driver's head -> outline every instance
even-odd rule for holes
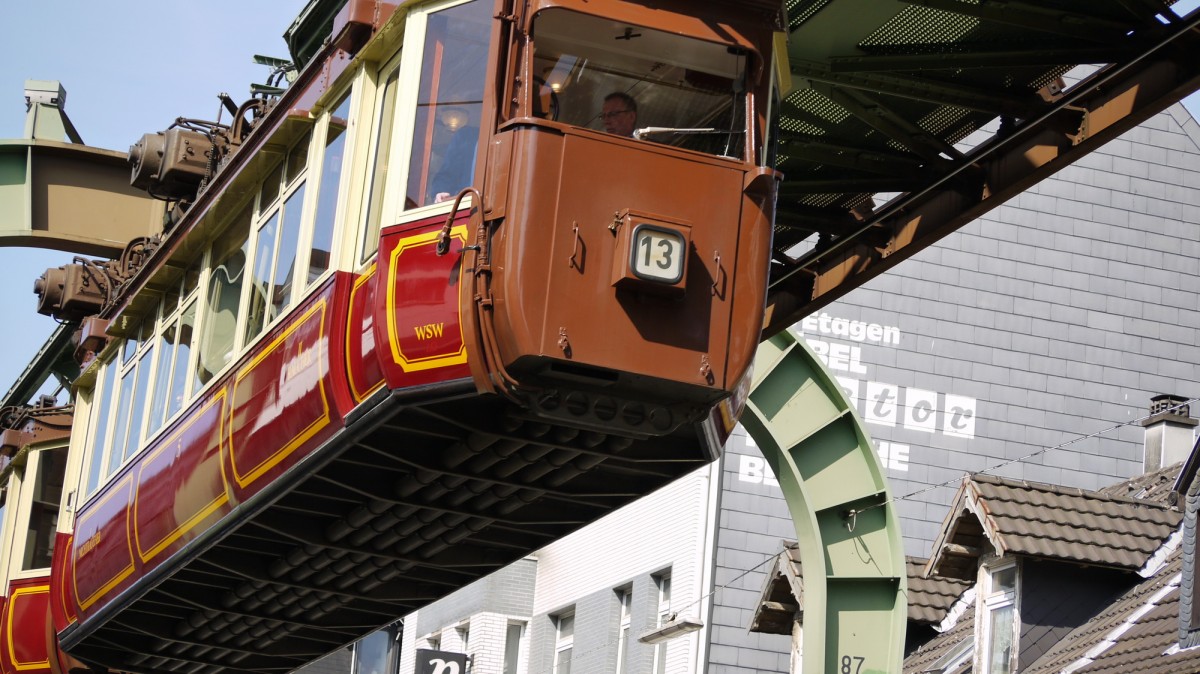
[[[606,96],[604,100],[601,114],[604,130],[609,133],[628,137],[632,135],[637,123],[637,103],[631,96],[622,92],[615,92]]]

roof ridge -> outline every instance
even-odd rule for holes
[[[1097,491],[1013,478],[1009,478],[983,473],[975,473],[968,476],[970,481],[1016,488],[1023,488],[1061,495],[1086,498],[1110,502],[1122,503],[1131,505],[1150,506],[1160,510],[1172,510],[1170,506],[1157,501],[1113,494],[1109,494]]]

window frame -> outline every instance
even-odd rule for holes
[[[1001,560],[997,559],[981,564],[978,583],[981,590],[978,596],[979,608],[976,613],[976,627],[977,641],[981,647],[975,650],[976,671],[982,674],[998,674],[992,670],[992,648],[995,642],[995,634],[992,629],[993,615],[1005,609],[1012,609],[1011,637],[1011,649],[1008,666],[1004,674],[1016,673],[1019,659],[1020,592],[1021,584],[1020,565],[1016,559]],[[998,574],[1013,572],[1013,583],[1011,589],[996,589],[995,582]]]
[[[505,643],[502,653],[501,674],[524,674],[524,662],[527,651],[528,622],[524,621],[508,620],[505,627]],[[513,628],[517,628],[519,632],[515,644],[515,650],[509,651],[513,643],[510,637]],[[509,652],[513,653],[513,666],[511,670],[507,669],[510,661]]]
[[[363,637],[354,642],[351,649],[351,665],[349,674],[364,674],[361,670],[363,662],[362,653],[363,642],[375,637],[381,637],[385,639],[385,651],[383,655],[383,667],[382,674],[394,674],[398,671],[399,647],[397,641],[399,636],[395,626],[389,625]]]
[[[232,362],[236,362],[248,347],[256,343],[287,316],[296,303],[296,286],[294,276],[307,223],[312,218],[308,204],[312,191],[308,189],[315,142],[321,127],[320,119],[315,126],[290,142],[280,158],[266,172],[268,179],[279,169],[280,186],[267,204],[262,203],[266,181],[259,181],[254,195],[247,258],[243,272],[250,274],[243,279],[239,299],[238,327],[235,336]],[[298,205],[301,211],[297,225],[295,256],[292,261],[292,279],[283,305],[277,315],[271,316],[273,305],[268,292],[263,298],[263,318],[253,334],[248,333],[251,300],[258,280],[257,273],[259,266],[267,256],[267,284],[274,288],[278,270],[280,247],[289,212],[287,208],[289,200],[303,188],[302,200]],[[306,138],[308,143],[305,153],[303,167],[293,176],[288,176],[286,170],[294,152]],[[274,221],[269,256],[260,247],[264,231]]]
[[[0,560],[3,564],[3,581],[6,588],[9,581],[45,576],[51,567],[33,567],[24,570],[24,557],[29,541],[29,524],[31,520],[36,479],[40,478],[42,458],[45,452],[61,451],[64,464],[63,482],[55,517],[61,517],[63,512],[63,500],[68,496],[69,470],[69,441],[65,439],[30,448],[24,465],[20,470],[11,472],[4,512],[5,520],[0,531],[11,530],[13,535],[9,537],[10,547],[0,554]],[[52,535],[51,551],[57,530],[57,524]],[[17,526],[23,522],[27,526]]]
[[[632,598],[633,592],[631,584],[615,589],[618,606],[617,638],[616,665],[615,663],[614,674],[626,674],[625,661],[629,646],[632,623]]]
[[[406,223],[449,212],[453,205],[453,200],[432,203],[408,209],[404,208],[411,168],[412,140],[416,131],[417,108],[420,95],[419,86],[400,86],[396,96],[388,163],[388,184],[385,188],[380,219],[380,231],[376,236],[382,236],[383,230],[393,225]],[[447,0],[443,2],[412,9],[407,19],[403,41],[397,57],[409,54],[408,58],[399,58],[398,74],[400,83],[420,82],[424,61],[423,57],[430,15],[472,2],[485,2],[489,0]],[[470,196],[463,198],[460,208],[467,208],[473,203]]]
[[[551,616],[554,632],[552,663],[552,674],[569,674],[573,659],[573,641],[575,629],[576,617],[575,609],[572,607]],[[564,634],[563,624],[569,619],[571,628],[569,634]],[[565,668],[561,668],[560,657],[562,653],[567,653],[565,664]]]
[[[366,158],[368,173],[364,181],[359,212],[358,241],[354,247],[355,256],[352,268],[362,271],[377,259],[382,229],[386,226],[389,198],[398,188],[396,184],[389,185],[389,178],[395,178],[399,168],[395,163],[395,148],[400,130],[400,104],[405,95],[400,83],[404,66],[402,57],[407,52],[403,46],[374,72],[371,131],[366,141],[369,145]],[[388,83],[395,81],[391,103],[388,111]],[[372,224],[372,213],[378,221]],[[380,166],[386,169],[380,174]],[[383,127],[387,120],[386,133]]]
[[[671,569],[651,575],[654,582],[656,599],[655,608],[655,627],[661,627],[671,620]],[[652,674],[663,674],[666,668],[667,642],[662,642],[654,645]]]

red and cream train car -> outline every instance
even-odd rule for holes
[[[72,418],[69,408],[40,406],[32,408],[4,408],[0,413],[0,493],[0,597],[0,671],[4,674],[46,674],[66,671],[65,658],[48,634],[52,602],[64,600],[64,594],[52,590],[51,567],[68,453],[68,443]]]
[[[290,671],[480,577],[715,458],[728,431],[761,331],[777,175],[770,167],[768,118],[775,102],[774,31],[780,30],[779,3],[610,0],[457,0],[393,3],[352,0],[329,23],[307,14],[296,25],[323,31],[288,91],[235,123],[253,130],[208,147],[175,128],[136,147],[135,180],[183,201],[162,240],[101,310],[109,339],[79,380],[65,491],[50,585],[52,629],[63,650],[92,668],[151,672]],[[201,162],[199,191],[180,197],[174,181]]]

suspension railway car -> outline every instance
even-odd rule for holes
[[[93,300],[99,312],[84,323],[80,348],[91,356],[79,380],[46,606],[53,653],[40,667],[147,672],[290,671],[482,576],[715,458],[732,426],[760,336],[777,185],[767,121],[777,99],[773,38],[781,27],[780,3],[605,0],[458,0],[392,3],[351,0],[336,16],[302,15],[291,34],[301,67],[286,92],[235,108],[232,123],[186,123],[144,138],[131,151],[134,183],[174,204],[162,239],[138,242],[120,263],[65,266],[41,282],[43,306],[67,313]]]

